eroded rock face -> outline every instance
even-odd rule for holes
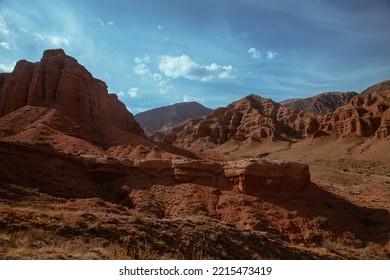
[[[340,136],[351,135],[367,137],[376,135],[377,138],[383,138],[388,136],[389,126],[389,113],[387,112],[390,106],[390,91],[380,91],[382,92],[368,93],[367,95],[354,97],[346,106],[341,107],[333,113],[328,114],[322,119],[319,130],[330,134],[335,134]]]
[[[237,190],[235,191],[251,194],[255,194],[266,191],[284,191],[301,192],[310,182],[310,174],[308,165],[293,162],[279,161],[273,161],[261,159],[253,159],[237,161],[219,162],[199,160],[143,160],[135,161],[132,166],[135,170],[134,174],[140,178],[159,178],[168,177],[172,180],[166,180],[167,184],[176,184],[189,183],[207,186],[222,190]]]
[[[127,111],[125,105],[119,101],[115,94],[108,94],[106,84],[102,81],[96,79],[82,66],[74,58],[67,56],[63,50],[46,50],[40,62],[36,63],[32,63],[22,60],[17,63],[13,72],[7,75],[2,74],[0,78],[0,117],[27,105],[34,106],[44,106],[53,107],[81,119],[99,119],[108,122],[119,129],[127,131],[140,136],[145,137],[142,129],[136,121],[131,113]]]
[[[185,125],[174,128],[171,134],[165,136],[163,142],[192,149],[200,143],[206,143],[211,148],[221,145],[231,140],[242,143],[248,140],[260,142],[267,140],[292,141],[292,142],[309,137],[319,137],[333,135],[341,137],[351,135],[366,137],[376,136],[379,140],[389,135],[389,115],[387,111],[390,106],[390,91],[386,89],[387,82],[373,88],[380,88],[378,92],[368,93],[364,95],[357,95],[353,92],[343,93],[326,93],[316,97],[315,100],[321,99],[324,104],[329,100],[333,100],[327,108],[332,111],[335,106],[350,101],[347,105],[339,107],[336,111],[327,114],[323,117],[286,107],[269,99],[265,99],[255,95],[250,95],[223,108],[218,108],[211,114],[198,120],[194,120]],[[322,114],[327,110],[323,109]]]
[[[241,192],[254,194],[262,191],[283,190],[297,192],[302,191],[310,181],[310,174],[308,165],[298,163],[281,161],[249,160],[243,160],[241,161],[232,161],[227,163],[224,167],[224,175],[234,182],[234,186]]]
[[[318,125],[317,119],[306,116],[303,112],[286,108],[275,102],[270,99],[265,99],[252,94],[223,108],[219,108],[209,115],[200,119],[189,122],[187,125],[175,128],[172,134],[165,137],[164,142],[168,143],[172,142],[176,145],[185,146],[197,140],[209,142],[219,146],[229,140],[235,140],[241,142],[251,138],[256,141],[269,140],[274,140],[288,138],[300,138],[312,133],[317,129]]]

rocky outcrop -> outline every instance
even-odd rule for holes
[[[390,108],[388,108],[383,114],[381,119],[381,123],[379,128],[378,129],[375,133],[377,139],[383,139],[389,136],[390,134]]]
[[[317,95],[313,97],[302,99],[297,99],[289,101],[283,102],[281,104],[286,107],[292,109],[305,112],[306,113],[310,113],[316,115],[323,116],[327,114],[336,110],[336,109],[349,103],[352,98],[358,94],[355,92],[326,92]]]
[[[280,190],[296,192],[302,191],[310,182],[310,178],[309,167],[304,164],[290,162],[280,161],[250,160],[242,160],[229,162],[224,167],[224,175],[235,183],[234,185],[240,192],[256,194],[257,192],[264,191]]]
[[[390,106],[390,91],[379,91],[381,92],[368,93],[367,95],[354,97],[346,106],[341,107],[334,112],[325,115],[320,124],[319,130],[330,134],[334,134],[340,136],[353,135],[366,137],[370,137],[376,135],[377,138],[382,138],[387,137],[389,129],[388,117],[389,115],[388,111]]]
[[[162,140],[161,133],[166,133],[172,128],[187,122],[190,120],[199,118],[209,114],[213,111],[212,110],[196,102],[183,102],[146,111],[135,115],[135,119],[139,122],[141,126],[145,131],[149,138],[155,140]]]
[[[301,192],[310,182],[310,174],[308,165],[299,163],[282,161],[275,161],[260,159],[253,159],[249,160],[221,162],[199,160],[138,160],[130,162],[126,162],[126,166],[136,178],[149,178],[152,182],[154,177],[161,184],[172,185],[189,183],[199,185],[206,186],[222,190],[233,190],[239,192],[250,194],[256,194],[260,192],[271,192],[275,191],[294,192]],[[130,180],[120,191],[122,196],[126,189],[130,191],[132,183]],[[119,168],[115,168],[118,173]]]
[[[115,94],[108,94],[106,84],[102,81],[96,79],[82,66],[74,58],[67,56],[63,50],[46,50],[40,62],[36,63],[32,63],[22,60],[17,63],[13,72],[7,75],[2,74],[0,78],[0,117],[1,117],[27,105],[34,106],[45,106],[57,109],[76,118],[84,120],[94,120],[98,119],[108,123],[117,128],[144,137],[144,133],[142,129],[136,121],[131,113],[127,111],[125,105],[119,101]]]
[[[210,187],[223,191],[233,191],[250,194],[256,194],[263,192],[301,192],[310,182],[309,165],[298,163],[257,159],[223,162],[200,160],[165,160],[161,159],[147,160],[125,160],[119,161],[113,158],[103,159],[98,159],[85,156],[81,157],[59,152],[48,145],[31,145],[19,143],[0,142],[0,181],[7,183],[13,183],[23,185],[37,183],[42,190],[67,196],[82,195],[91,196],[95,195],[101,196],[105,193],[119,190],[118,194],[121,199],[126,196],[126,190],[130,192],[134,189],[146,189],[155,184],[169,186],[184,184],[188,183]]]
[[[173,129],[171,134],[164,138],[164,142],[171,143],[181,146],[187,146],[196,141],[205,141],[216,145],[220,145],[230,140],[235,140],[241,142],[249,139],[257,141],[282,139],[291,138],[300,138],[313,133],[318,127],[318,122],[316,118],[307,116],[302,112],[286,108],[275,102],[270,99],[266,99],[252,94],[223,108],[218,108],[211,114],[200,119],[191,121],[186,125]]]
[[[390,106],[389,99],[390,90],[387,90],[386,81],[371,88],[379,91],[358,96],[355,92],[347,92],[343,93],[335,92],[324,93],[309,99],[301,100],[293,100],[282,105],[273,101],[252,94],[225,107],[216,109],[213,113],[200,119],[191,121],[185,125],[174,128],[171,134],[165,136],[163,142],[187,148],[202,150],[219,146],[231,140],[237,143],[271,141],[286,141],[295,142],[308,137],[319,137],[333,135],[337,137],[352,135],[363,137],[370,137],[375,136],[379,139],[387,137],[389,133],[389,115],[387,111]],[[315,116],[333,110],[324,116]],[[341,106],[348,101],[348,105]]]

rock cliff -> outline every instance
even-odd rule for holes
[[[40,62],[33,63],[22,60],[17,63],[14,70],[11,74],[3,74],[0,78],[0,117],[17,110],[27,105],[34,106],[41,106],[53,108],[79,119],[86,120],[100,119],[119,129],[144,137],[144,133],[142,129],[136,121],[131,113],[127,111],[125,105],[119,101],[115,94],[108,94],[106,84],[102,81],[96,79],[81,65],[74,58],[67,56],[63,50],[49,50],[45,51]]]
[[[165,137],[164,141],[173,143],[180,146],[185,146],[198,140],[208,142],[216,145],[220,145],[230,140],[233,140],[241,142],[250,139],[256,141],[300,138],[313,133],[318,127],[318,122],[316,118],[305,115],[305,113],[284,107],[270,99],[263,98],[252,94],[225,107],[218,108],[211,114],[200,119],[191,121],[185,125],[174,129],[172,134]]]
[[[339,108],[334,112],[324,116],[320,124],[319,130],[330,134],[334,134],[340,136],[353,135],[365,137],[375,136],[380,139],[389,136],[389,124],[390,90],[385,90],[383,91],[373,92],[362,96],[362,95],[355,96],[348,104]]]

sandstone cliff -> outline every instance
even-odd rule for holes
[[[185,146],[196,141],[204,141],[216,145],[220,145],[230,140],[242,142],[250,139],[255,141],[272,140],[297,139],[310,135],[316,131],[318,124],[317,119],[306,115],[302,112],[284,107],[270,99],[266,99],[252,94],[225,107],[216,109],[213,113],[200,119],[191,121],[185,125],[174,129],[172,134],[165,137],[163,141],[173,143],[180,146]]]
[[[339,108],[334,112],[324,116],[320,124],[319,130],[330,134],[334,134],[340,136],[353,135],[366,137],[370,137],[375,135],[378,139],[387,137],[389,134],[389,122],[390,90],[382,90],[384,91],[373,92],[362,96],[362,95],[355,96],[348,104]]]
[[[53,108],[79,119],[86,120],[91,120],[98,119],[111,125],[119,129],[144,137],[144,132],[136,121],[131,113],[127,111],[123,103],[119,101],[115,94],[108,94],[107,87],[105,83],[95,78],[82,66],[74,58],[67,56],[63,50],[46,50],[40,62],[36,63],[32,63],[22,60],[17,63],[13,72],[7,75],[2,74],[0,78],[0,118],[27,105],[47,107]]]

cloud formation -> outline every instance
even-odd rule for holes
[[[253,47],[249,49],[248,48],[248,53],[250,54],[253,59],[260,59],[261,57],[261,52],[255,48]]]
[[[267,59],[272,59],[279,54],[277,52],[267,51]]]
[[[1,43],[0,41],[0,46],[8,50],[10,50],[10,46],[8,42],[2,41]]]
[[[151,75],[151,72],[148,66],[147,65],[150,61],[150,57],[147,55],[143,56],[145,57],[139,58],[141,57],[135,57],[134,59],[134,63],[135,61],[136,65],[134,68],[134,73],[138,75]]]
[[[188,95],[183,95],[183,102],[188,102],[195,101],[203,104],[204,103],[204,99],[200,98],[198,98]]]
[[[96,20],[100,25],[101,26],[103,27],[104,26],[107,24],[107,25],[112,26],[116,25],[115,24],[114,22],[110,21],[109,21],[106,23],[101,19],[100,18],[96,18]]]
[[[139,89],[136,87],[132,88],[130,88],[128,92],[128,94],[131,98],[135,98],[138,94]]]
[[[57,47],[68,46],[70,43],[68,39],[64,37],[61,37],[57,35],[51,35],[50,34],[49,39],[51,43],[52,44]]]
[[[16,64],[16,62],[9,64],[1,64],[0,62],[0,72],[4,72],[8,73],[12,72]]]
[[[189,56],[185,55],[175,57],[167,55],[160,58],[159,68],[162,73],[171,78],[177,78],[182,77],[191,80],[195,80],[206,81],[214,79],[233,79],[237,78],[237,70],[232,65],[226,66],[221,66],[214,63],[204,66],[200,65],[192,60]]]

